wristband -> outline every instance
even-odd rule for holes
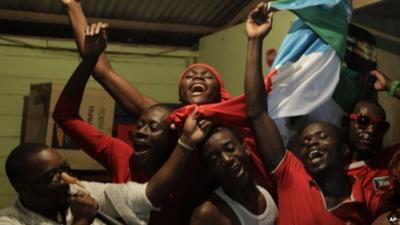
[[[390,89],[389,92],[389,96],[396,96],[396,90],[400,85],[400,80],[393,80],[391,83]]]
[[[185,143],[179,138],[178,141],[178,145],[179,145],[184,149],[190,151],[190,152],[195,150],[195,148]]]

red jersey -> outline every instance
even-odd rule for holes
[[[123,183],[129,181],[133,181],[141,183],[147,182],[149,178],[141,168],[134,163],[135,152],[133,148],[120,139],[111,137],[101,132],[80,117],[79,112],[80,103],[82,98],[78,98],[72,99],[62,93],[59,98],[53,114],[54,119],[63,130],[67,134],[89,155],[105,167],[112,175],[112,181],[116,183]],[[178,225],[188,223],[192,212],[196,206],[205,200],[206,195],[209,191],[208,182],[202,178],[206,177],[199,168],[198,160],[191,159],[191,170],[187,170],[187,172],[182,179],[183,184],[178,185],[177,190],[169,195],[169,198],[164,201],[160,212],[152,212],[149,225],[158,225],[165,224]],[[192,157],[197,157],[195,153]]]
[[[363,195],[361,189],[361,184],[356,178],[352,186],[352,193],[350,197],[335,207],[330,209],[327,208],[323,195],[316,183],[308,173],[304,167],[302,162],[288,150],[278,167],[272,173],[277,183],[279,203],[279,215],[277,224],[283,225],[359,225],[370,224],[372,219],[370,214],[365,205]]]
[[[385,148],[377,153],[375,157],[368,161],[359,161],[353,162],[349,164],[347,170],[347,174],[351,176],[356,176],[360,181],[361,179],[365,199],[368,207],[373,215],[376,216],[376,213],[379,208],[382,196],[386,191],[390,189],[389,168],[389,164],[394,155],[396,151],[400,149],[400,144],[398,144],[393,146]]]

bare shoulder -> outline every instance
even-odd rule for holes
[[[229,206],[228,206],[216,196],[213,196],[196,208],[192,215],[191,221],[191,225],[227,225],[236,224],[237,219],[232,211]]]
[[[195,209],[192,216],[191,221],[191,225],[212,224],[217,224],[220,219],[220,215],[218,207],[211,201],[207,200]]]

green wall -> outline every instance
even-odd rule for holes
[[[10,151],[20,143],[24,99],[29,93],[31,84],[47,82],[65,82],[69,77],[79,62],[79,58],[73,40],[61,40],[32,38],[12,36],[0,36],[0,155],[0,209],[13,203],[16,195],[9,183],[4,170],[4,162]],[[197,58],[198,52],[170,47],[150,47],[110,44],[106,51],[110,58],[114,68],[128,80],[133,83],[144,93],[163,102],[174,103],[178,102],[177,91],[177,83],[178,75],[191,63]],[[95,81],[91,79],[89,86],[101,87]]]
[[[245,22],[236,26],[230,28],[207,36],[200,39],[199,58],[199,62],[206,62],[216,67],[223,77],[227,88],[232,94],[237,95],[243,93],[243,85],[247,48],[247,40]],[[287,33],[294,19],[294,15],[286,11],[274,13],[273,28],[264,41],[264,51],[271,48],[275,48],[277,52],[284,37]],[[265,74],[268,70],[266,63],[263,64]],[[263,54],[263,62],[265,62],[264,58],[266,54]]]

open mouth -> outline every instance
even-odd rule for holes
[[[138,154],[143,154],[147,152],[147,151],[150,147],[150,146],[144,143],[139,142],[135,142],[134,146],[135,148],[135,153]]]
[[[313,163],[318,163],[323,157],[323,156],[327,153],[318,149],[314,149],[312,150],[308,153],[308,159]]]
[[[206,85],[205,85],[201,83],[196,83],[192,85],[189,90],[190,90],[191,94],[194,95],[200,95],[207,90]]]

